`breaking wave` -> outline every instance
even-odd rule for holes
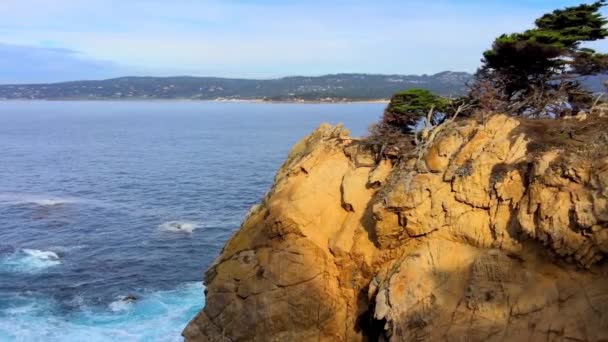
[[[199,282],[185,284],[174,290],[160,291],[145,293],[138,299],[125,301],[125,298],[121,298],[105,307],[82,307],[77,311],[66,314],[58,310],[58,304],[52,300],[43,298],[16,298],[14,303],[0,307],[0,341],[86,341],[90,342],[107,341],[183,341],[180,335],[185,325],[204,305],[203,285]],[[115,303],[128,303],[124,305]]]
[[[0,203],[11,204],[15,205],[24,204],[28,204],[47,207],[52,206],[56,206],[75,203],[82,202],[82,200],[77,198],[71,197],[60,197],[49,195],[26,194],[16,193],[0,193]]]
[[[0,270],[21,273],[36,273],[41,272],[51,267],[57,266],[61,264],[61,259],[59,255],[52,251],[46,251],[34,249],[22,249],[0,259]]]
[[[181,233],[192,234],[194,230],[195,230],[201,227],[200,223],[195,221],[181,220],[175,221],[169,221],[162,224],[159,227],[161,230],[170,232]]]

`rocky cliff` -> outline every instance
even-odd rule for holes
[[[467,119],[447,124],[428,145],[396,160],[378,160],[366,142],[351,138],[343,128],[324,125],[296,145],[277,174],[274,185],[261,204],[251,210],[239,231],[229,240],[220,256],[205,274],[206,306],[182,333],[188,341],[408,341],[420,340],[489,341],[608,341],[608,269],[602,258],[608,253],[608,120],[595,115],[581,122],[573,120],[533,121],[497,115],[481,120]]]

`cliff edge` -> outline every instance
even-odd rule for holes
[[[603,260],[608,250],[608,119],[595,115],[582,120],[529,120],[496,114],[483,120],[469,119],[448,123],[425,148],[396,160],[379,160],[364,141],[351,138],[343,128],[324,125],[295,145],[262,203],[252,209],[238,232],[227,243],[219,257],[206,273],[206,306],[182,332],[187,341],[404,341],[416,340],[499,341],[608,341],[608,268]]]

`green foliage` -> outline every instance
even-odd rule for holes
[[[608,55],[597,53],[592,49],[580,47],[582,43],[603,39],[608,36],[608,30],[603,27],[608,22],[598,11],[607,3],[602,0],[593,3],[560,9],[544,15],[536,20],[536,27],[522,33],[504,34],[498,37],[494,42],[491,49],[484,52],[483,65],[476,77],[478,82],[483,81],[492,83],[507,101],[521,102],[525,99],[535,98],[536,102],[532,104],[521,104],[515,107],[518,114],[534,109],[538,111],[547,106],[546,98],[551,97],[561,100],[559,92],[566,90],[580,92],[581,90],[576,79],[580,77],[608,71]]]
[[[433,93],[425,89],[414,88],[396,93],[392,98],[389,106],[389,110],[399,113],[403,113],[414,112],[425,116],[432,106],[436,108],[434,109],[440,110],[446,105],[446,101]]]
[[[565,47],[576,48],[583,41],[592,41],[602,39],[608,35],[608,31],[603,27],[607,22],[605,18],[598,12],[605,4],[605,0],[601,0],[591,4],[584,4],[577,6],[556,10],[537,19],[535,23],[538,29],[532,30],[532,34],[541,37],[549,37],[555,43],[561,44]]]
[[[394,95],[386,109],[383,118],[383,123],[400,129],[406,132],[411,131],[411,126],[415,125],[421,118],[425,118],[431,109],[438,112],[443,112],[449,105],[449,101],[436,95],[425,89],[415,88],[399,92]]]

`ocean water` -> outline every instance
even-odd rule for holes
[[[275,173],[293,144],[323,122],[343,123],[356,135],[365,134],[368,125],[380,117],[384,104],[281,104],[190,102],[0,102],[0,341],[181,341],[180,333],[184,326],[204,305],[202,273],[218,254],[224,243],[239,226],[246,212],[261,199],[272,183]]]

